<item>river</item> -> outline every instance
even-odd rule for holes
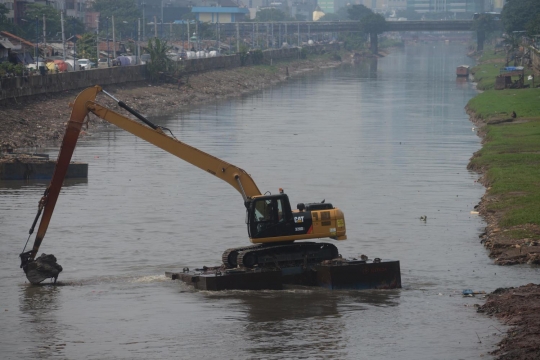
[[[463,44],[429,43],[408,46],[381,59],[314,73],[250,96],[154,117],[154,121],[170,128],[179,139],[248,170],[261,190],[276,193],[282,186],[293,203],[326,200],[345,211],[348,240],[336,244],[345,257],[362,255],[401,260],[403,290],[337,291],[299,287],[278,291],[251,291],[203,292],[164,277],[164,272],[205,265],[217,265],[224,249],[248,244],[242,198],[233,188],[200,170],[122,131],[109,127],[81,140],[73,159],[89,163],[89,181],[69,181],[63,189],[40,252],[55,254],[64,270],[59,279],[63,286],[28,286],[18,260],[45,184],[10,182],[0,184],[0,349],[3,359],[35,358],[46,359],[287,359],[487,359],[506,328],[493,319],[476,313],[474,305],[484,301],[460,296],[463,289],[491,292],[499,287],[517,286],[538,280],[535,271],[525,266],[499,267],[492,264],[478,238],[486,224],[472,211],[486,189],[476,182],[478,175],[465,169],[469,159],[482,145],[463,107],[477,93],[472,83],[456,81],[455,67],[472,63]],[[55,157],[58,149],[45,150]]]

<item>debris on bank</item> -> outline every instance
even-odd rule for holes
[[[530,284],[516,288],[498,289],[488,295],[486,303],[477,310],[480,313],[484,313],[490,316],[495,316],[504,323],[512,327],[507,333],[505,337],[499,344],[499,349],[491,353],[501,360],[525,360],[540,359],[540,285]]]

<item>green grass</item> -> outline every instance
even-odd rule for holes
[[[478,65],[471,69],[471,73],[473,74],[479,90],[487,90],[494,89],[495,79],[500,73],[500,69],[506,66],[506,55],[505,51],[499,50],[496,54],[492,47],[484,51],[478,61]],[[525,71],[525,78],[532,74],[532,71],[526,68]],[[525,84],[530,84],[532,88],[532,81],[525,80]]]
[[[485,90],[494,89],[496,75],[497,77],[500,73],[500,69],[505,65],[505,60],[495,62],[491,63],[481,64],[476,66],[471,69],[472,74],[473,74],[479,90]]]
[[[515,111],[519,117],[535,117],[540,116],[540,88],[531,88],[529,89],[521,89],[489,90],[478,95],[469,101],[468,106],[470,110],[474,111],[476,115],[483,119],[489,120],[491,118],[510,118],[510,114]]]
[[[525,123],[511,123],[495,125],[487,125],[486,142],[475,158],[471,159],[471,165],[487,169],[485,176],[490,185],[488,192],[491,195],[497,195],[498,201],[489,203],[488,210],[502,211],[504,215],[500,222],[501,226],[511,226],[527,224],[535,224],[540,225],[540,117]]]

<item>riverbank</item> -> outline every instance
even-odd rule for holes
[[[257,91],[285,81],[290,77],[301,76],[305,73],[338,66],[342,63],[339,57],[332,53],[322,55],[310,56],[304,60],[290,60],[280,62],[272,66],[264,65],[210,71],[187,76],[178,84],[154,84],[147,82],[130,83],[105,87],[106,90],[142,113],[149,115],[165,112],[173,112],[189,106],[217,100],[240,96]],[[82,89],[65,92],[22,98],[0,107],[0,146],[2,150],[11,149],[36,148],[60,144],[71,110],[68,105]],[[81,135],[86,137],[101,120],[91,115],[88,128]],[[115,109],[117,105],[107,97],[100,97],[100,103]]]
[[[481,241],[490,252],[490,256],[498,265],[529,264],[540,264],[540,186],[540,172],[537,165],[540,160],[540,105],[537,100],[540,96],[540,89],[536,88],[522,89],[486,90],[469,101],[466,109],[483,140],[483,147],[471,159],[467,167],[482,174],[480,181],[487,189],[477,209],[480,215],[484,217],[487,223],[486,231],[481,236]],[[492,67],[493,62],[501,59],[494,59],[493,54],[489,54],[486,61],[480,57],[477,73]],[[504,52],[498,55],[504,62]]]
[[[495,54],[487,52],[479,61],[479,65],[475,67],[475,80],[479,74],[485,74],[481,81],[481,88],[488,89],[469,101],[467,110],[483,141],[482,149],[475,153],[467,167],[482,174],[480,181],[487,189],[476,210],[488,222],[484,233],[480,235],[481,241],[490,252],[489,256],[499,265],[529,264],[536,267],[540,262],[540,181],[540,171],[537,166],[540,161],[540,105],[538,101],[540,89],[536,88],[523,89],[491,90],[497,72],[493,68],[504,65],[504,53]],[[529,284],[518,288],[498,289],[488,296],[486,303],[479,308],[479,312],[495,316],[508,325],[512,326],[493,354],[499,359],[540,359],[540,349],[538,333],[540,329],[540,285]]]

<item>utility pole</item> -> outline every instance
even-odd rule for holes
[[[163,25],[164,21],[163,8],[163,0],[161,0],[161,37],[163,40]]]
[[[298,47],[302,46],[301,45],[300,40],[300,23],[297,24],[298,28],[297,26],[298,42]]]
[[[275,44],[274,31],[274,24],[272,21],[271,26],[271,34],[272,44],[272,48],[275,48]]]
[[[144,42],[146,37],[145,34],[145,23],[146,25],[145,11],[146,3],[143,2],[143,12],[142,27],[143,35],[142,39]]]
[[[188,50],[186,51],[191,51],[190,44],[190,36],[189,21],[190,21],[188,18],[187,23],[187,44]]]
[[[239,53],[239,45],[240,47],[239,42],[239,23],[236,23],[236,33],[237,53]]]
[[[38,65],[39,54],[38,39],[38,35],[39,31],[38,29],[39,25],[39,21],[37,15],[36,17],[36,53],[36,71],[38,71],[39,70]]]
[[[46,18],[44,13],[43,16],[43,32],[44,50],[44,55],[46,56],[47,47],[46,42]]]
[[[107,64],[109,68],[110,66],[110,57],[109,40],[109,27],[108,22],[109,18],[107,16],[106,21],[106,28],[107,36],[106,34],[107,48]]]
[[[61,27],[62,37],[63,55],[63,59],[65,62],[66,58],[65,39],[64,26],[64,22],[63,11],[61,11]]]
[[[99,53],[99,20],[100,19],[96,20],[97,24],[96,44],[97,58],[97,60],[95,61],[99,62],[99,59],[100,58]],[[98,62],[98,67],[99,65],[99,63]]]
[[[199,45],[199,35],[198,26],[199,22],[198,20],[194,20],[196,21],[195,25],[196,27],[195,31],[196,37],[196,51],[199,51],[200,50]]]
[[[112,15],[112,19],[113,41],[113,58],[116,59],[116,50],[115,33],[115,26],[114,15]]]
[[[157,38],[157,20],[155,15],[154,18],[154,37]]]
[[[141,27],[141,20],[139,17],[138,21],[138,25],[137,42],[137,46],[138,60],[137,62],[140,66],[141,61],[140,46]]]

